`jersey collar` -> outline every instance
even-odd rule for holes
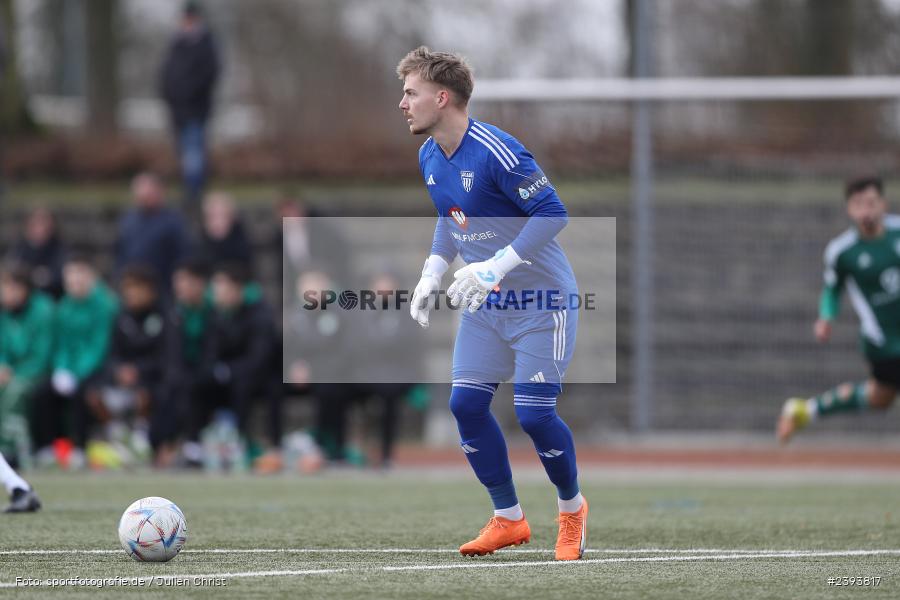
[[[469,118],[468,121],[468,125],[457,147],[452,154],[448,158],[445,154],[443,149],[440,145],[435,142],[434,146],[435,145],[440,153],[445,159],[447,162],[451,162],[453,159],[460,151],[469,136],[469,132],[471,129],[475,119]]]

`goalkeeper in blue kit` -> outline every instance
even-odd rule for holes
[[[462,57],[421,47],[407,54],[396,70],[404,85],[400,107],[412,134],[428,136],[418,153],[421,173],[438,214],[431,251],[411,300],[410,315],[425,328],[440,290],[442,277],[458,254],[468,265],[455,272],[447,293],[451,305],[463,309],[453,355],[451,409],[459,429],[462,450],[494,503],[494,515],[476,538],[459,548],[463,555],[484,555],[507,546],[530,542],[531,531],[517,499],[504,437],[489,408],[500,381],[513,381],[515,412],[522,427],[529,434],[550,480],[558,490],[559,526],[556,550],[557,560],[580,559],[585,549],[588,506],[579,489],[573,436],[555,410],[564,374],[573,354],[578,312],[569,300],[577,296],[577,285],[570,264],[555,237],[567,225],[567,210],[529,152],[513,137],[494,126],[469,118],[467,105],[474,86],[471,69]]]

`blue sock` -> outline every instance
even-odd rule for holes
[[[572,433],[556,412],[556,398],[561,390],[561,386],[555,383],[533,384],[516,383],[514,387],[514,402],[516,414],[522,427],[531,438],[551,482],[557,487],[559,498],[565,500],[571,499],[579,493],[575,449]]]
[[[495,509],[509,508],[518,504],[504,438],[498,424],[490,411],[490,405],[497,385],[481,383],[468,381],[454,381],[450,399],[450,410],[456,419],[461,441],[461,446],[471,466],[479,480],[487,489],[493,502]]]

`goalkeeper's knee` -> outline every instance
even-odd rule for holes
[[[525,432],[532,436],[538,433],[550,424],[557,418],[556,407],[556,400],[561,390],[561,386],[556,383],[544,383],[540,384],[514,384],[514,401],[515,411],[520,424]]]

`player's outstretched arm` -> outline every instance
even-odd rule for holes
[[[840,289],[836,286],[826,284],[821,295],[819,306],[819,316],[813,327],[815,339],[820,343],[825,343],[830,339],[832,327],[832,322],[839,313],[840,301]]]
[[[830,338],[833,320],[838,316],[840,309],[840,297],[846,279],[843,269],[839,268],[838,261],[839,255],[835,248],[833,241],[826,249],[824,258],[825,262],[824,281],[823,289],[819,303],[819,316],[814,325],[814,335],[817,341],[821,343],[827,342]]]

